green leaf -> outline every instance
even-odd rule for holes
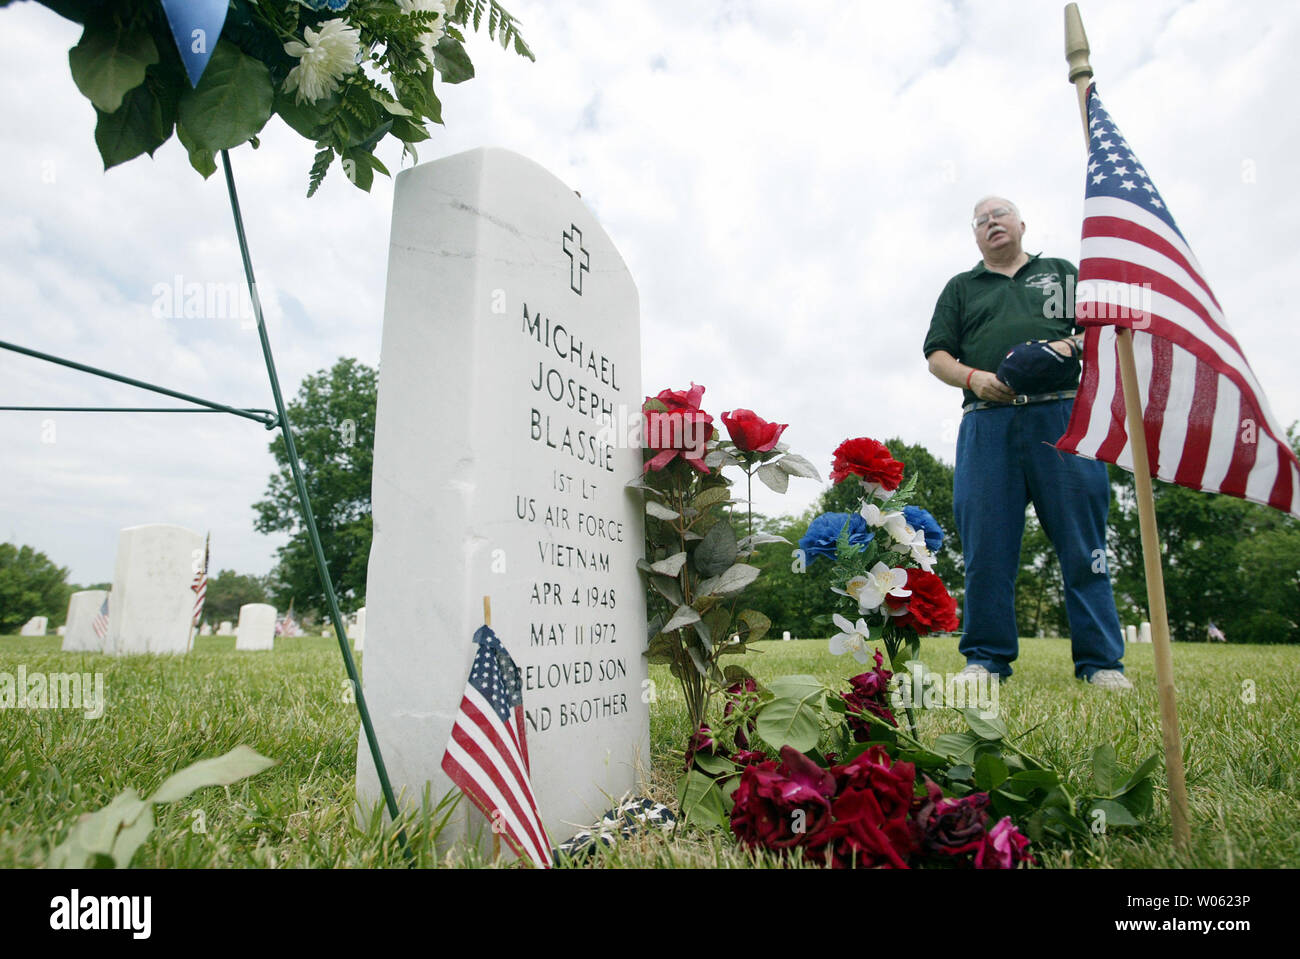
[[[1159,767],[1162,761],[1162,755],[1157,753],[1149,757],[1131,774],[1120,788],[1120,792],[1127,791],[1140,782],[1148,778],[1155,769]]]
[[[178,120],[176,126],[177,136],[182,145],[187,151],[189,160],[193,168],[201,174],[205,179],[212,175],[216,169],[214,151],[199,147],[194,141],[182,123]]]
[[[705,772],[715,775],[723,775],[735,773],[737,767],[731,760],[724,756],[700,752],[695,754],[692,759],[696,767]]]
[[[980,709],[973,707],[968,707],[960,710],[972,732],[986,740],[1000,740],[1008,737],[1008,731],[1004,722],[998,717],[983,718],[980,713]]]
[[[686,552],[682,551],[650,565],[650,569],[656,573],[671,577],[677,576],[689,556]]]
[[[814,479],[820,482],[821,478],[818,472],[811,462],[801,456],[789,453],[771,464],[790,475]]]
[[[1136,816],[1143,817],[1150,815],[1153,807],[1154,791],[1154,785],[1150,779],[1146,778],[1126,789],[1114,798]]]
[[[702,646],[707,653],[712,653],[714,641],[707,621],[701,619],[692,624],[696,634],[699,638]]]
[[[821,700],[825,691],[820,681],[813,676],[800,675],[783,677],[770,682],[769,687],[775,698],[764,705],[757,713],[756,722],[758,735],[766,742],[777,747],[789,745],[803,753],[816,747],[820,737]]]
[[[735,564],[721,574],[699,584],[698,593],[702,596],[716,596],[721,597],[730,596],[738,593],[756,579],[760,572],[759,568],[745,564]]]
[[[702,511],[712,506],[728,502],[730,498],[730,491],[724,484],[707,488],[694,497],[691,501],[691,506],[696,509]]]
[[[1092,761],[1092,768],[1094,781],[1098,794],[1109,797],[1114,792],[1117,778],[1117,771],[1115,751],[1113,745],[1106,743],[1097,747],[1094,751]]]
[[[249,140],[261,130],[271,114],[273,91],[269,71],[262,62],[246,55],[230,41],[220,40],[197,87],[182,93],[179,104],[179,117],[196,146],[211,150],[229,149]]]
[[[274,110],[293,130],[305,138],[314,141],[323,136],[323,129],[329,122],[328,118],[338,107],[341,99],[338,90],[313,103],[298,103],[295,95],[281,90],[276,92],[273,99]]]
[[[703,619],[708,625],[712,641],[719,645],[729,643],[731,632],[731,616],[725,608],[717,608],[704,615]]]
[[[69,61],[74,82],[97,109],[110,114],[118,110],[126,93],[144,82],[146,67],[159,61],[158,50],[148,30],[138,29],[127,31],[120,25],[115,32],[98,27],[86,26],[79,43],[69,51]]]
[[[974,781],[981,790],[991,792],[1003,784],[1008,778],[1008,769],[999,755],[988,753],[979,757],[974,768]]]
[[[650,575],[648,578],[653,589],[675,606],[680,605],[685,601],[678,580],[670,576]]]
[[[453,84],[461,83],[474,77],[475,73],[471,59],[462,45],[445,35],[434,48],[434,63],[444,83]]]
[[[96,108],[97,121],[94,136],[106,170],[148,152],[150,156],[171,135],[171,124],[164,125],[163,108],[145,82],[127,93],[118,109],[110,114]]]
[[[690,625],[700,620],[700,614],[689,605],[680,605],[668,622],[662,627],[662,632],[670,633],[677,629]]]
[[[754,642],[762,638],[769,630],[771,626],[771,621],[766,615],[758,611],[750,609],[745,609],[738,614],[738,618],[748,629],[748,633],[742,637],[745,642]]]
[[[772,462],[759,467],[755,474],[764,484],[777,493],[784,493],[788,490],[789,474]]]
[[[730,522],[719,522],[714,524],[696,548],[693,555],[694,566],[703,577],[716,577],[728,570],[736,560],[738,553],[737,539]]]
[[[1013,773],[1008,779],[1005,785],[1031,792],[1038,789],[1050,790],[1059,786],[1059,779],[1057,773],[1052,770],[1026,770],[1019,772]]]
[[[935,739],[934,746],[935,751],[947,756],[952,759],[974,762],[974,748],[981,740],[969,733],[949,733],[940,735]]]
[[[221,756],[196,762],[168,778],[150,798],[152,803],[169,803],[185,797],[198,788],[216,785],[229,785],[240,780],[257,774],[277,764],[277,761],[261,755],[247,745],[240,745]]]
[[[666,664],[675,662],[676,654],[680,647],[679,641],[674,637],[667,636],[660,634],[652,639],[643,655],[650,664]]]
[[[972,780],[974,772],[973,767],[967,764],[958,764],[952,766],[948,772],[948,777],[953,780],[968,781]]]
[[[725,681],[728,686],[754,679],[751,673],[739,665],[727,665],[724,671],[724,677]]]
[[[374,169],[370,161],[371,155],[363,150],[347,149],[342,156],[342,167],[350,183],[368,193],[373,183]]]
[[[1107,828],[1111,826],[1132,826],[1139,825],[1139,820],[1133,816],[1129,809],[1120,803],[1109,799],[1101,799],[1094,803],[1089,812],[1089,820],[1096,810],[1101,810],[1105,817],[1104,821]]]
[[[679,807],[683,817],[687,820],[707,829],[723,829],[727,827],[728,820],[721,795],[714,780],[695,770],[691,770],[680,780],[678,789]]]
[[[680,514],[652,500],[646,500],[645,509],[648,516],[665,521],[671,521],[680,518]]]

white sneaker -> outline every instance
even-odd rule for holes
[[[969,664],[953,677],[954,683],[982,683],[986,681],[986,677],[992,677],[992,681],[996,682],[1000,680],[1000,676],[992,673],[984,666],[977,664]]]
[[[1090,684],[1106,689],[1115,690],[1129,690],[1134,688],[1133,684],[1128,679],[1121,671],[1112,669],[1103,669],[1095,672],[1089,679]]]

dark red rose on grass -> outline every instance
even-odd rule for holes
[[[894,458],[885,445],[875,440],[863,437],[845,440],[833,453],[831,480],[836,485],[851,475],[856,475],[868,482],[877,484],[887,491],[896,490],[902,481],[904,466]]]
[[[730,758],[733,763],[740,766],[747,766],[768,761],[766,753],[756,750],[741,749],[732,754]]]
[[[809,838],[806,855],[813,860],[827,864],[834,868],[908,868],[908,859],[917,846],[915,828],[904,816],[886,817],[878,795],[868,789],[846,789],[833,803],[834,823],[822,832]]]
[[[989,799],[987,793],[975,793],[961,798],[945,798],[940,787],[926,777],[926,796],[917,799],[914,804],[913,819],[921,835],[921,851],[929,855],[953,857],[972,855],[985,846]]]
[[[909,817],[913,803],[915,788],[915,765],[907,762],[894,762],[883,746],[872,746],[846,764],[831,767],[830,772],[836,783],[837,794],[842,795],[854,790],[869,791],[876,795],[883,815],[888,819]]]
[[[752,848],[785,849],[804,844],[830,826],[831,800],[835,793],[835,778],[791,746],[781,748],[781,764],[769,761],[746,766],[732,798],[731,829],[741,843]]]
[[[976,869],[1011,869],[1022,863],[1034,864],[1035,860],[1029,851],[1030,841],[1012,823],[1010,817],[1004,817],[985,835],[983,845],[975,852],[974,865]]]
[[[737,448],[745,452],[768,452],[775,448],[782,433],[788,428],[788,424],[777,424],[763,420],[747,409],[738,409],[722,414],[721,418]]]
[[[886,594],[885,600],[895,617],[892,621],[896,626],[911,628],[921,636],[933,632],[944,632],[956,630],[959,626],[955,600],[951,597],[940,578],[936,574],[917,568],[908,568],[906,588],[911,591],[911,596],[901,598]]]
[[[877,648],[874,652],[876,667],[871,671],[854,676],[849,681],[853,690],[841,695],[848,707],[845,720],[854,732],[856,742],[866,742],[872,738],[872,724],[860,715],[865,712],[876,716],[895,726],[897,722],[892,712],[887,706],[890,697],[889,682],[893,675],[891,671],[883,669],[883,656]]]

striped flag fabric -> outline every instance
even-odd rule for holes
[[[1274,418],[1257,379],[1233,335],[1195,257],[1154,184],[1103,105],[1093,83],[1087,92],[1090,145],[1075,322],[1086,329],[1083,373],[1067,431],[1056,444],[1059,449],[1133,469],[1116,348],[1118,327],[1131,327],[1152,476],[1186,487],[1236,496],[1300,517],[1300,463]]]
[[[109,603],[109,597],[107,594],[100,608],[92,620],[92,629],[96,636],[101,640],[106,638],[108,627]]]
[[[553,865],[550,841],[544,828],[531,785],[523,710],[522,685],[519,669],[492,630],[485,624],[475,634],[476,651],[465,692],[440,766],[491,823],[493,831],[501,835],[517,855],[545,868]]]
[[[192,619],[191,627],[195,628],[200,625],[206,596],[208,567],[210,550],[210,531],[205,541],[205,546],[202,567],[196,571],[191,588],[196,594],[196,599]]]

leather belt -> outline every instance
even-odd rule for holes
[[[1030,395],[1017,395],[1013,401],[1006,403],[978,400],[965,404],[962,408],[964,413],[979,409],[1019,406],[1036,403],[1075,398],[1077,389],[1046,393]]]

